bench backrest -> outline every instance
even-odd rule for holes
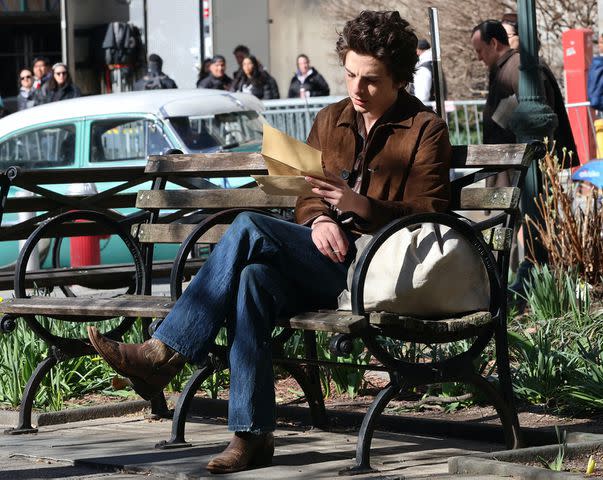
[[[72,210],[84,209],[99,211],[127,224],[126,214],[120,213],[117,209],[134,208],[136,200],[135,189],[140,185],[151,180],[152,176],[145,173],[143,166],[130,167],[75,169],[48,169],[26,170],[15,167],[0,172],[0,241],[19,240],[27,238],[40,223],[59,214]],[[69,223],[61,226],[53,235],[64,237],[111,233],[106,227],[95,223]],[[103,184],[111,186],[98,193],[86,193],[71,195],[69,191],[71,184],[96,183],[101,191]],[[10,214],[29,213],[31,218],[14,222],[8,220]],[[143,218],[132,215],[132,223],[136,221],[141,222]],[[22,196],[15,196],[11,193],[20,188]]]
[[[240,207],[267,209],[292,209],[295,204],[295,197],[267,195],[252,182],[249,187],[236,189],[200,188],[195,186],[194,178],[237,177],[268,173],[260,153],[214,153],[188,155],[180,154],[151,156],[145,169],[146,173],[163,179],[153,191],[139,191],[136,203],[138,208],[155,212],[164,211],[172,212],[153,223],[134,226],[132,230],[141,243],[181,243],[194,228],[195,224],[173,223],[174,218],[182,221],[187,212],[200,210],[209,213],[224,209]],[[499,251],[509,250],[513,225],[519,204],[520,186],[523,181],[524,173],[532,159],[533,149],[525,144],[510,145],[482,145],[454,146],[451,168],[452,186],[451,210],[458,211],[462,214],[486,210],[498,212],[484,227],[487,231],[487,239],[492,249]],[[514,184],[508,187],[486,187],[482,185],[484,178],[505,171],[516,172]],[[198,242],[212,244],[217,242],[228,225],[217,225],[205,234]],[[191,188],[184,190],[164,189],[167,181]]]

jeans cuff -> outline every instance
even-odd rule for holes
[[[228,431],[235,432],[248,432],[253,434],[257,434],[270,433],[275,431],[276,426],[274,425],[267,427],[251,427],[247,425],[228,425]]]

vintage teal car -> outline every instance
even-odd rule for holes
[[[83,168],[144,165],[149,155],[162,153],[169,149],[178,149],[186,153],[228,151],[258,151],[261,145],[263,116],[263,105],[256,97],[246,94],[203,89],[191,90],[172,89],[90,96],[36,107],[10,115],[0,120],[0,171],[14,165],[29,169],[44,168]],[[0,250],[0,268],[13,264],[19,252],[17,242],[2,242]],[[103,242],[102,262],[113,263],[126,260],[128,254],[110,246],[111,240]],[[4,215],[3,224],[19,221],[17,215]],[[211,179],[214,183],[226,187],[239,186],[229,184],[224,179]],[[112,187],[108,183],[95,186],[99,191]],[[11,191],[10,196],[19,194]]]

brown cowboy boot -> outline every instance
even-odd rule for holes
[[[129,378],[135,391],[144,399],[149,400],[158,394],[184,366],[186,362],[185,358],[157,339],[153,338],[141,344],[127,344],[108,339],[100,333],[96,327],[88,326],[88,336],[95,349],[114,370],[121,375]]]
[[[253,468],[257,468],[271,465],[274,452],[274,437],[272,433],[253,434],[248,432],[236,432],[227,448],[220,454],[212,459],[207,466],[207,470],[214,474],[233,473]]]

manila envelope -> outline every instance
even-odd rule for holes
[[[252,176],[263,190],[269,195],[290,195],[295,196],[312,195],[311,186],[305,181],[304,176],[311,176],[319,178],[324,178],[320,151],[264,123],[262,153],[269,175],[258,175]]]

